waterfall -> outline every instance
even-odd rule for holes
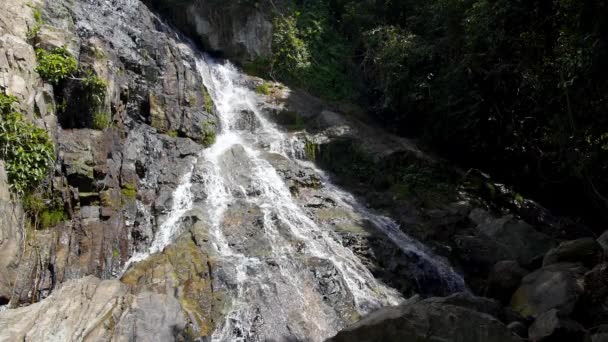
[[[221,129],[214,144],[200,153],[198,165],[184,175],[173,195],[173,206],[160,226],[149,249],[133,256],[125,267],[165,248],[178,233],[180,217],[195,206],[206,214],[215,268],[221,270],[223,287],[231,299],[223,322],[218,322],[210,341],[232,341],[293,340],[322,341],[359,317],[383,306],[396,305],[405,300],[399,293],[376,279],[359,258],[345,246],[332,228],[316,222],[294,196],[276,168],[268,161],[268,156],[274,154],[292,162],[312,169],[322,177],[326,191],[330,192],[341,208],[365,218],[405,253],[416,255],[424,265],[419,272],[432,272],[452,291],[465,290],[462,278],[423,246],[408,236],[390,219],[375,214],[358,204],[354,197],[334,186],[325,175],[312,164],[297,158],[303,156],[303,143],[282,131],[265,117],[257,94],[246,86],[246,77],[228,62],[218,62],[206,56],[199,56],[196,66],[214,103]],[[192,203],[191,180],[193,175],[203,180],[206,196],[204,203]],[[255,217],[255,222],[248,222],[248,217]]]

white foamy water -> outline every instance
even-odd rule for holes
[[[304,156],[302,142],[283,132],[264,116],[259,96],[249,89],[242,74],[228,62],[220,63],[206,57],[197,59],[197,67],[214,102],[221,128],[214,145],[201,152],[197,166],[184,175],[173,195],[173,206],[158,229],[149,249],[132,257],[124,268],[166,248],[180,232],[180,218],[195,206],[206,214],[214,264],[217,285],[230,300],[223,322],[217,322],[211,341],[272,341],[294,340],[321,341],[331,336],[356,318],[382,306],[399,304],[404,300],[398,292],[376,279],[358,257],[338,239],[332,228],[317,223],[294,197],[280,174],[267,159],[272,152],[297,163],[307,163],[296,159]],[[414,253],[450,287],[464,289],[464,282],[450,267],[435,257],[423,246],[403,233],[393,221],[366,210],[349,194],[332,185],[319,169],[307,165],[321,175],[326,183],[325,190],[337,199],[340,207],[368,219],[397,246],[406,253]],[[204,203],[193,203],[191,179],[194,175],[203,180],[206,195]]]

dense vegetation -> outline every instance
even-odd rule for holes
[[[333,100],[357,99],[368,106],[378,120],[402,134],[417,137],[465,166],[483,169],[519,187],[521,191],[552,205],[570,210],[570,214],[608,221],[608,102],[608,5],[607,1],[539,0],[522,1],[502,0],[357,0],[313,0],[293,2],[287,11],[277,16],[272,60],[267,61],[267,71],[272,76],[295,83],[317,94]],[[262,62],[253,65],[259,70]]]
[[[6,162],[5,166],[10,186],[15,193],[22,195],[36,188],[46,177],[55,157],[53,144],[46,131],[28,122],[21,113],[16,110],[15,106],[17,99],[0,92],[0,158]]]

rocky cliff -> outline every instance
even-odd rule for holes
[[[607,324],[606,233],[598,239],[585,227],[557,216],[476,170],[462,171],[419,149],[414,142],[388,134],[368,122],[359,107],[327,103],[284,85],[244,75],[227,63],[215,62],[197,50],[196,44],[242,62],[270,55],[272,38],[272,14],[281,3],[148,0],[76,1],[8,0],[0,3],[0,89],[18,100],[15,106],[29,121],[46,130],[54,142],[56,160],[35,195],[44,188],[44,208],[33,211],[27,196],[15,194],[0,160],[0,306],[0,340],[57,341],[322,340],[339,332],[331,341],[382,340],[519,341],[528,337],[536,341],[605,339],[602,325]],[[39,50],[51,51],[62,47],[78,62],[77,70],[58,83],[41,76]],[[101,90],[91,94],[90,83],[102,84]]]

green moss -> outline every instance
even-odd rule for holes
[[[118,258],[120,255],[120,251],[116,248],[115,247],[112,251],[112,255],[114,258]]]
[[[178,132],[175,130],[171,130],[166,133],[169,137],[176,138],[178,137]]]
[[[69,218],[63,207],[63,204],[61,200],[53,196],[53,194],[41,191],[33,193],[28,193],[23,196],[22,203],[25,211],[31,220],[32,226],[36,229],[45,229],[53,227],[60,223],[69,219]]]
[[[137,192],[134,185],[130,184],[124,184],[121,190],[122,200],[122,204],[127,204],[134,203],[136,198]]]
[[[45,229],[53,227],[62,222],[68,219],[67,215],[63,209],[48,209],[41,212],[39,216],[39,226],[41,229]]]
[[[204,105],[205,110],[209,113],[212,113],[213,111],[213,105],[214,107],[213,101],[206,87],[203,85],[202,89],[202,93],[203,97]]]
[[[207,120],[202,122],[202,132],[203,136],[200,142],[204,147],[208,147],[214,144],[216,140],[216,134],[215,123],[211,121]]]
[[[112,122],[111,121],[111,114],[107,112],[96,112],[93,116],[93,128],[99,130],[103,130],[108,128],[111,127]]]
[[[36,53],[38,61],[38,66],[35,70],[39,73],[42,78],[51,83],[56,84],[65,79],[72,76],[78,70],[78,63],[74,57],[73,58],[64,46],[47,51],[42,49],[37,49]]]
[[[305,152],[307,159],[312,160],[310,161],[315,161],[317,156],[318,146],[314,143],[308,140],[306,140],[305,145]]]
[[[85,76],[82,80],[88,95],[89,101],[94,108],[98,109],[104,104],[106,95],[107,83],[106,81],[94,74],[93,70],[85,70]]]
[[[32,40],[36,39],[41,29],[42,23],[43,23],[42,16],[42,12],[41,8],[37,7],[33,7],[33,15],[35,22],[33,26],[29,28],[28,32],[27,33],[27,38],[28,40]]]
[[[271,86],[268,82],[264,81],[262,84],[258,85],[255,89],[256,93],[267,96],[271,94]]]
[[[15,110],[14,106],[17,101],[14,97],[6,95],[0,92],[0,135],[0,158],[6,161],[5,166],[11,188],[15,193],[21,195],[35,188],[47,176],[47,172],[54,161],[55,156],[53,143],[46,131],[28,122],[23,115]]]

